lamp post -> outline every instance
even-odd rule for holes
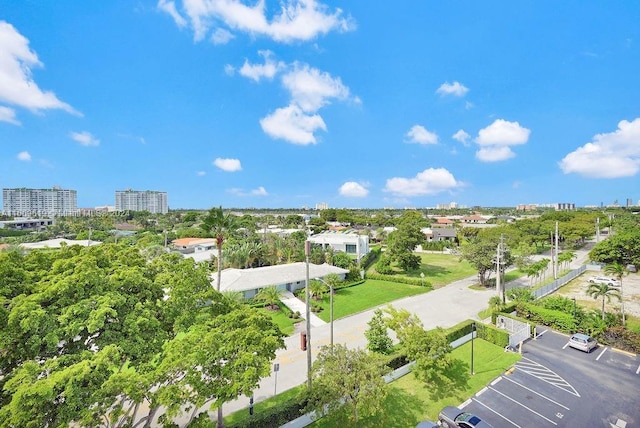
[[[311,362],[312,358],[311,353],[311,345],[310,332],[311,328],[310,319],[310,301],[309,278],[309,266],[310,246],[311,242],[307,240],[305,243],[306,274],[305,290],[306,304],[306,342],[307,364],[307,386],[310,391],[311,389]]]
[[[420,274],[421,282],[421,286],[424,287],[424,276],[425,278],[424,272],[421,272]]]
[[[577,298],[573,297],[573,317],[575,320],[576,316],[576,299]]]
[[[471,334],[471,374],[473,375],[475,374],[474,369],[474,338],[476,330],[476,324],[474,321],[471,325],[472,329]]]
[[[328,283],[321,278],[318,277],[313,279],[318,280],[326,285],[330,288],[330,347],[333,351],[334,339],[334,325],[333,320],[334,322],[333,309],[333,298],[334,290],[333,285]]]

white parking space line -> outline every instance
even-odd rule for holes
[[[541,336],[549,330],[545,330],[543,331],[536,335],[538,336],[535,337],[539,337]]]
[[[531,360],[525,357],[523,357],[515,366],[517,370],[528,374],[578,397],[581,395],[575,390],[575,388],[559,375],[546,367]]]
[[[522,428],[517,424],[498,412],[488,406],[476,399],[474,399],[474,401],[481,405],[510,423],[514,426],[518,428]]]
[[[569,344],[569,342],[567,342],[563,347],[562,349],[566,349]]]
[[[609,347],[605,347],[601,353],[600,353],[596,359],[597,362],[606,351],[608,348]]]
[[[490,385],[493,386],[497,384],[501,379],[502,381],[502,377],[499,377],[497,378],[493,381],[492,381]]]
[[[493,388],[489,388],[491,389],[509,400],[517,404],[533,413],[546,420],[554,425],[557,425],[557,423],[548,418],[514,399],[499,391]]]
[[[636,374],[640,374],[640,365],[636,371]]]
[[[506,378],[505,379],[541,397],[563,408],[567,410],[571,410],[569,408],[546,396],[537,392],[537,391],[531,389],[520,383],[509,378],[504,377]]]

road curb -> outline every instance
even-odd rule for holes
[[[611,350],[616,352],[624,354],[631,357],[636,357],[639,355],[635,353],[630,351],[623,350],[618,348],[610,347]]]

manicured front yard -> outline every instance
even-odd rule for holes
[[[439,287],[464,278],[477,274],[476,270],[468,261],[460,261],[459,256],[447,254],[431,253],[416,253],[422,258],[422,263],[419,270],[407,273],[406,276],[420,278],[420,272],[424,273],[425,277],[425,281],[429,281],[434,287]]]
[[[364,283],[351,287],[336,290],[334,297],[334,319],[340,318],[378,306],[405,297],[412,296],[428,292],[428,288],[424,287],[379,280],[366,280]],[[324,309],[316,315],[326,322],[330,321],[330,297],[328,292],[321,302],[316,302]]]

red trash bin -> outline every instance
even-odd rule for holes
[[[300,344],[301,350],[306,351],[307,349],[307,336],[306,331],[301,331],[300,336]]]

